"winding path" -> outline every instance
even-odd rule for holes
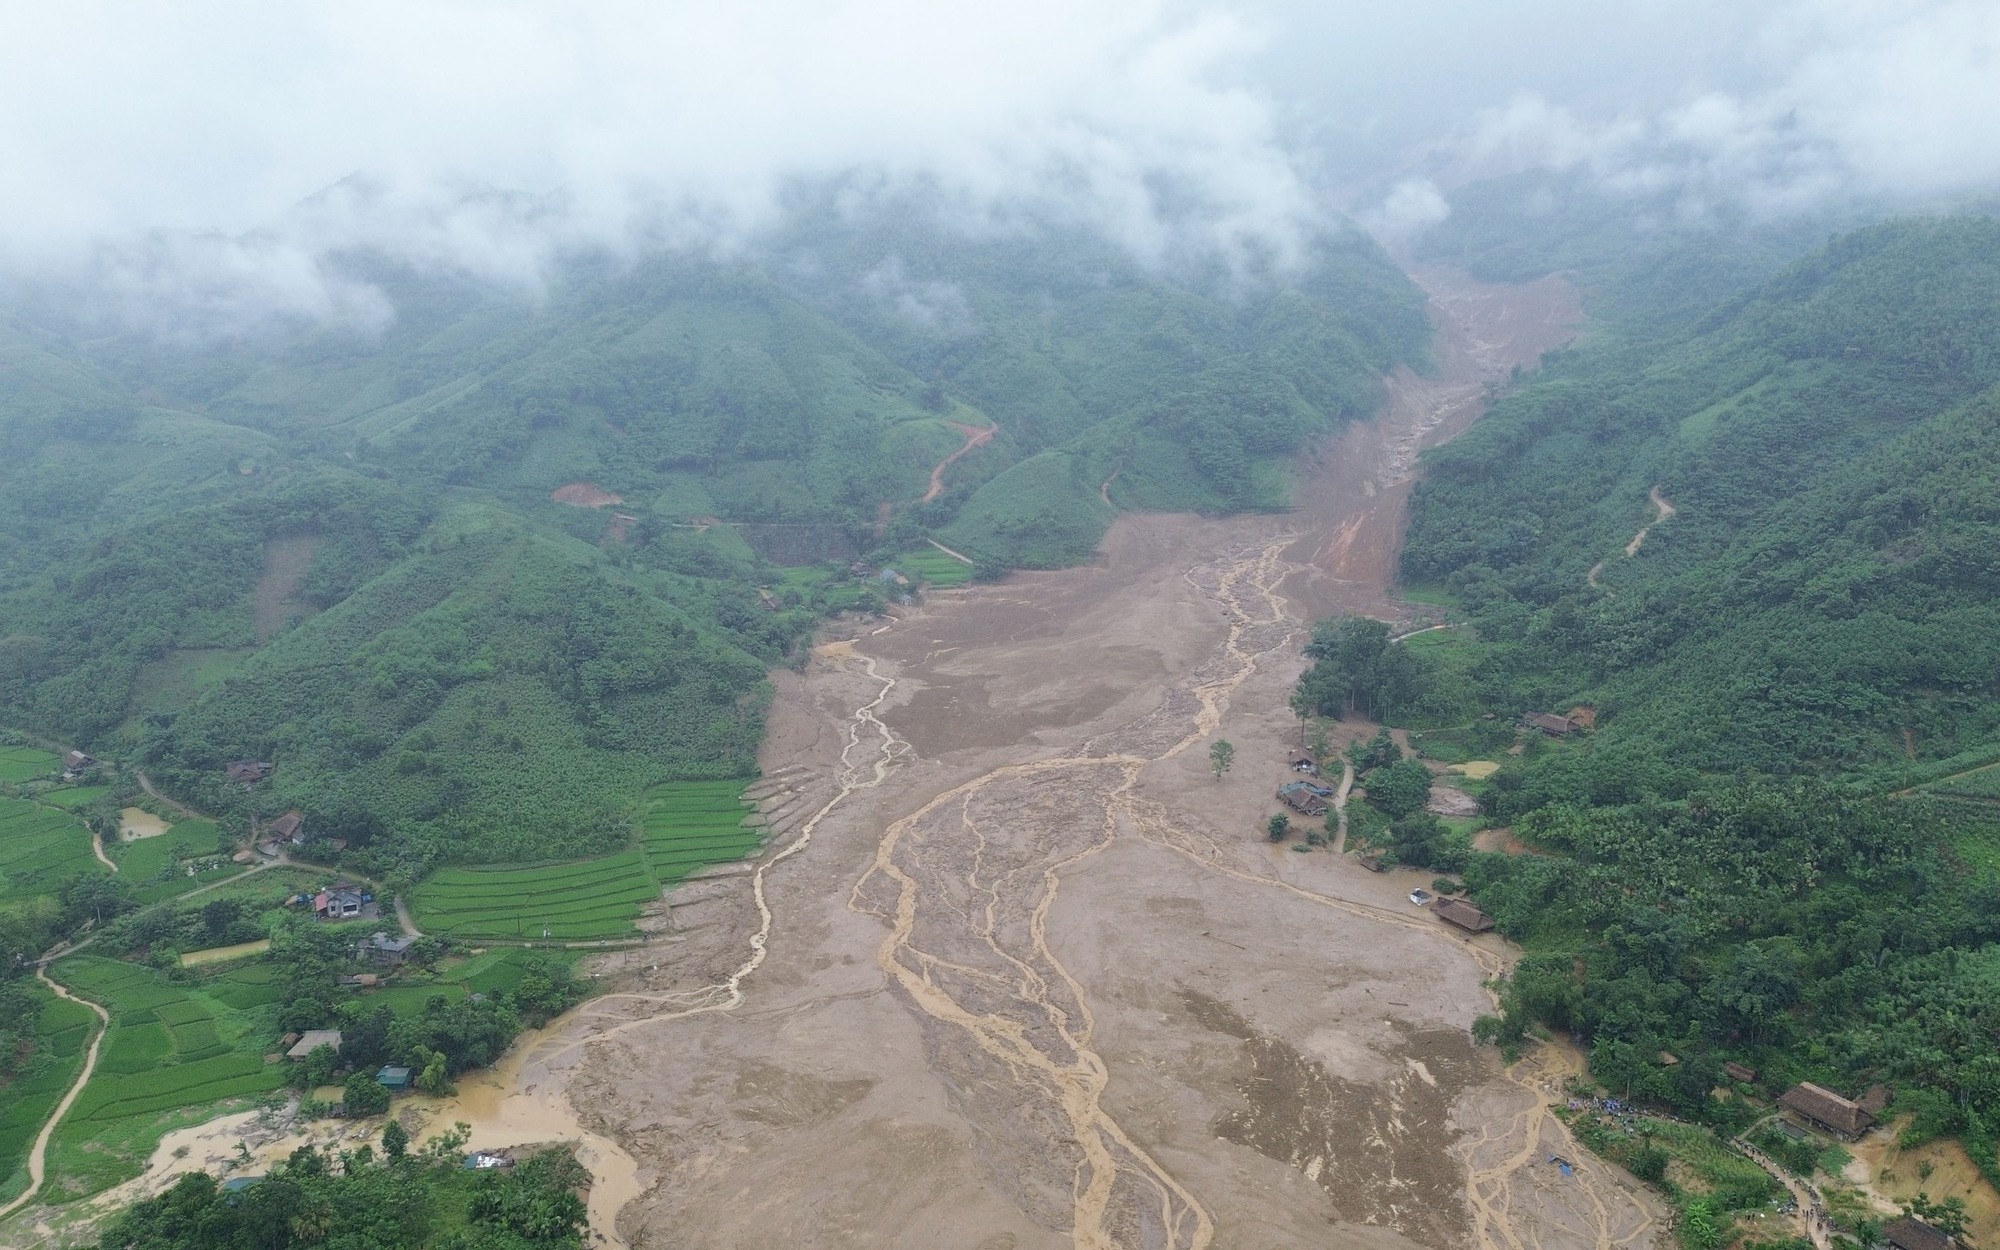
[[[86,1053],[84,1063],[73,1084],[45,1122],[32,1147],[28,1160],[29,1184],[23,1192],[0,1209],[0,1218],[4,1218],[29,1202],[38,1192],[45,1180],[47,1150],[54,1132],[83,1090],[91,1077],[98,1061],[101,1044],[109,1023],[108,1012],[100,1005],[73,993],[47,975],[46,966],[49,955],[37,963],[36,976],[59,997],[85,1005],[98,1017],[98,1026]]]
[[[928,488],[921,501],[927,504],[938,498],[944,491],[944,475],[949,466],[966,455],[989,442],[1000,431],[996,422],[983,427],[971,427],[954,422],[950,424],[964,435],[966,440],[963,446],[940,461],[931,472]]]
[[[1662,493],[1660,486],[1656,484],[1650,488],[1648,498],[1656,512],[1655,518],[1636,532],[1623,549],[1623,557],[1630,558],[1637,554],[1652,529],[1675,516],[1678,510]],[[1593,589],[1600,589],[1599,581],[1607,562],[1599,561],[1590,568],[1586,575],[1586,582]]]

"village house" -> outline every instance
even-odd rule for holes
[[[412,1069],[405,1066],[383,1066],[376,1075],[376,1082],[393,1092],[404,1092],[412,1086]]]
[[[295,809],[286,812],[270,822],[265,828],[270,838],[295,845],[300,845],[305,841],[303,813]]]
[[[70,750],[63,760],[63,779],[73,781],[90,769],[98,766],[101,761],[79,750]]]
[[[1285,805],[1306,816],[1323,816],[1327,810],[1327,805],[1306,782],[1293,782],[1279,788],[1277,796]]]
[[[401,936],[390,938],[385,932],[377,932],[358,944],[355,951],[355,961],[390,967],[398,967],[408,960],[410,949],[416,941],[415,937]]]
[[[374,900],[372,894],[349,882],[341,881],[330,885],[316,895],[314,901],[314,917],[319,920],[337,920],[361,917],[367,905]]]
[[[1542,713],[1529,713],[1520,720],[1520,728],[1536,730],[1550,737],[1557,738],[1567,737],[1578,728],[1577,723],[1568,717]]]
[[[1905,1216],[1884,1226],[1880,1234],[1880,1243],[1895,1250],[1959,1250],[1961,1244],[1943,1231],[1912,1217]]]
[[[1481,933],[1492,929],[1494,925],[1492,918],[1478,908],[1461,900],[1445,899],[1432,910],[1439,919],[1471,933]]]
[[[1725,1074],[1734,1080],[1746,1083],[1754,1082],[1757,1074],[1755,1069],[1734,1061],[1726,1061],[1721,1065]]]
[[[299,1060],[305,1059],[315,1050],[322,1046],[331,1047],[337,1054],[342,1044],[342,1033],[338,1030],[306,1030],[286,1053],[288,1058]]]
[[[1813,1083],[1800,1083],[1780,1096],[1777,1103],[1783,1111],[1816,1128],[1845,1140],[1854,1140],[1874,1124],[1874,1117],[1855,1102]]]
[[[268,778],[274,770],[274,764],[267,762],[246,759],[228,762],[225,771],[228,782],[249,786]]]

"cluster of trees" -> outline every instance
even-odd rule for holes
[[[285,1030],[340,1028],[344,1039],[338,1055],[313,1056],[298,1068],[298,1083],[307,1087],[322,1083],[341,1065],[372,1081],[374,1072],[385,1063],[411,1067],[421,1088],[442,1091],[453,1076],[492,1064],[526,1025],[538,1025],[585,998],[588,989],[563,959],[524,956],[521,979],[512,987],[481,996],[481,1000],[431,995],[420,1012],[400,1014],[387,1005],[356,997],[336,984],[338,975],[350,970],[354,935],[301,921],[279,928],[268,956],[283,970],[284,996],[278,1008],[278,1026]],[[426,938],[411,949],[418,967],[442,954],[442,943]]]
[[[369,1145],[339,1152],[302,1147],[253,1185],[227,1192],[206,1172],[188,1173],[158,1197],[142,1200],[117,1217],[98,1240],[99,1250],[289,1250],[293,1247],[325,1246],[343,1250],[579,1250],[588,1216],[578,1191],[589,1184],[589,1175],[566,1149],[543,1151],[510,1168],[466,1172],[459,1156],[467,1138],[463,1124],[411,1151],[408,1135],[394,1122],[384,1132],[381,1157]]]
[[[1390,624],[1363,616],[1345,616],[1317,621],[1304,653],[1313,663],[1301,677],[1292,697],[1292,708],[1300,714],[1340,718],[1355,716],[1387,721],[1408,715],[1427,694],[1434,674],[1414,652],[1393,642]]]

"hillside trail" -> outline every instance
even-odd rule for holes
[[[964,436],[965,441],[963,445],[940,461],[932,470],[926,492],[920,502],[928,504],[938,498],[944,491],[944,476],[947,469],[960,459],[992,440],[1000,430],[996,422],[983,427],[973,427],[952,421],[951,426]]]
[[[1336,814],[1337,830],[1329,851],[1337,857],[1345,853],[1349,829],[1347,807],[1356,776],[1352,761],[1342,759],[1343,773],[1332,802],[1332,809]]]
[[[36,965],[36,976],[60,998],[80,1003],[89,1008],[98,1018],[98,1026],[86,1052],[83,1065],[75,1080],[44,1123],[31,1148],[28,1160],[29,1183],[22,1193],[0,1208],[0,1220],[32,1201],[45,1181],[47,1150],[54,1133],[91,1078],[97,1064],[102,1041],[109,1024],[108,1012],[99,1004],[75,994],[46,974],[46,957]]]
[[[1662,493],[1659,485],[1655,484],[1649,490],[1649,501],[1655,509],[1655,516],[1653,520],[1639,529],[1623,548],[1623,557],[1628,558],[1635,556],[1641,548],[1652,529],[1675,516],[1678,510]],[[1606,561],[1599,561],[1591,566],[1586,575],[1587,585],[1593,589],[1601,589],[1599,580],[1606,566]]]
[[[176,813],[185,819],[206,819],[192,809],[160,793],[143,770],[134,770],[134,775],[144,793]]]

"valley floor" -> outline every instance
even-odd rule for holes
[[[809,850],[768,873],[769,954],[736,999],[708,991],[741,966],[754,905],[720,906],[713,883],[688,896],[677,945],[614,957],[620,986],[540,1044],[543,1079],[565,1079],[580,1116],[637,1159],[643,1195],[620,1215],[619,1238],[631,1246],[1198,1247],[1203,1245],[1352,1246],[1647,1246],[1660,1211],[1635,1183],[1575,1147],[1545,1107],[1578,1057],[1550,1048],[1507,1071],[1466,1037],[1509,953],[1497,938],[1464,939],[1406,901],[1416,874],[1372,875],[1345,857],[1273,847],[1261,834],[1298,728],[1285,703],[1310,619],[1337,610],[1397,614],[1392,571],[1415,453],[1470,423],[1492,384],[1570,334],[1576,308],[1559,284],[1501,290],[1430,274],[1441,331],[1438,376],[1397,375],[1385,415],[1333,441],[1288,516],[1222,520],[1130,515],[1115,525],[1098,564],[941,596],[890,625],[821,647],[805,675],[783,675],[765,758],[783,828],[820,811]],[[1213,779],[1206,746],[1220,736],[1238,745],[1233,771]],[[1546,1164],[1551,1153],[1576,1162],[1573,1179]]]
[[[1271,845],[1262,835],[1299,729],[1286,704],[1311,620],[1338,610],[1400,617],[1392,575],[1416,452],[1466,428],[1495,384],[1573,334],[1577,304],[1560,282],[1505,289],[1424,273],[1439,328],[1436,376],[1397,373],[1383,414],[1323,447],[1291,514],[1256,517],[1124,516],[1094,565],[935,595],[921,608],[822,645],[804,674],[782,673],[763,759],[778,854],[753,871],[717,870],[674,891],[671,922],[646,946],[597,961],[607,992],[535,1036],[449,1103],[409,1100],[435,1126],[472,1122],[476,1147],[577,1136],[594,1174],[593,1244],[708,1250],[773,1246],[959,1248],[1437,1247],[1643,1248],[1662,1241],[1662,1208],[1634,1181],[1579,1148],[1547,1109],[1581,1057],[1546,1046],[1507,1070],[1466,1032],[1513,954],[1499,938],[1449,931],[1405,896],[1428,875],[1366,872],[1351,857]],[[1206,748],[1220,736],[1237,745],[1233,770],[1213,778]]]

